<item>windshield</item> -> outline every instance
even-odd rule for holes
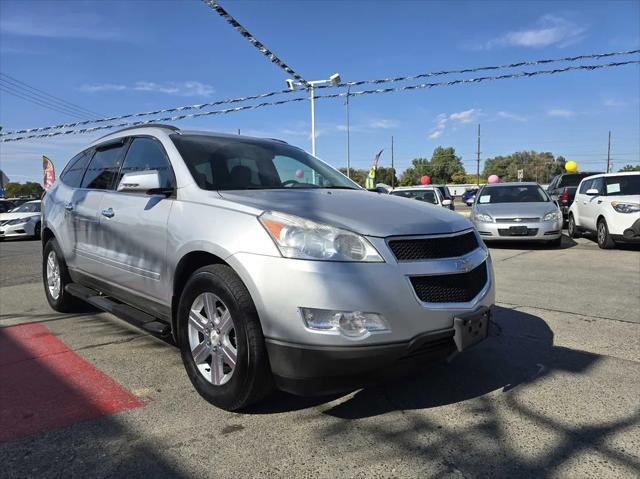
[[[437,204],[437,198],[434,190],[402,190],[400,191],[394,191],[390,193],[391,195],[414,199],[425,202],[433,204]]]
[[[41,210],[41,203],[39,202],[35,202],[33,203],[25,203],[20,206],[17,207],[10,211],[12,213],[33,213],[40,212]]]
[[[477,203],[484,204],[507,203],[521,203],[544,202],[551,201],[546,194],[538,185],[508,185],[503,186],[497,186],[485,187],[482,191]]]
[[[200,188],[207,190],[238,190],[261,189],[318,188],[362,189],[336,170],[300,149],[277,141],[241,138],[218,137],[186,134],[187,135],[172,135],[172,139],[196,182]]]
[[[640,175],[622,175],[616,176],[605,177],[605,195],[640,195]]]

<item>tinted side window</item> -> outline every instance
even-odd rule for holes
[[[579,191],[580,194],[585,194],[587,190],[591,188],[591,184],[593,183],[593,180],[584,180],[581,184]]]
[[[174,187],[173,172],[169,161],[164,149],[159,141],[151,138],[135,138],[127,152],[117,183],[118,183],[124,174],[133,172],[149,170],[157,170],[159,173],[161,188],[170,188]]]
[[[602,177],[598,177],[593,180],[591,188],[594,188],[598,190],[599,194],[604,194],[604,178]]]
[[[113,147],[96,151],[86,171],[82,184],[82,188],[97,189],[112,189],[119,170],[121,161],[122,145],[118,145]]]
[[[60,178],[63,183],[71,187],[76,188],[80,187],[83,176],[88,163],[91,157],[92,150],[87,150],[77,155],[69,161],[67,166],[62,173]]]

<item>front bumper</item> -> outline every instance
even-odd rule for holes
[[[495,299],[493,270],[487,250],[481,246],[463,257],[434,260],[397,262],[381,238],[368,238],[385,259],[386,263],[347,263],[299,260],[245,253],[238,253],[226,259],[240,276],[251,294],[260,318],[269,353],[272,371],[279,386],[288,391],[305,393],[294,384],[301,380],[310,391],[329,391],[333,388],[342,389],[341,382],[354,383],[352,376],[365,377],[370,373],[377,376],[380,369],[412,355],[423,348],[429,349],[429,354],[417,356],[419,362],[432,356],[445,357],[453,351],[453,318],[493,306]],[[409,277],[456,274],[462,261],[472,268],[483,266],[487,269],[487,282],[472,300],[464,303],[427,303],[419,300]],[[372,334],[356,340],[337,334],[310,330],[306,327],[299,311],[300,307],[334,310],[380,313],[389,325],[390,331]]]
[[[559,219],[552,221],[528,222],[504,222],[488,223],[477,221],[472,222],[483,240],[496,241],[547,241],[556,239],[562,236],[563,220]],[[513,235],[513,228],[526,228],[528,233],[525,235]]]
[[[17,238],[27,237],[34,236],[34,226],[31,221],[26,223],[15,225],[4,225],[0,226],[0,238],[4,239]]]

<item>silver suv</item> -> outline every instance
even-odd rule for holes
[[[322,161],[283,141],[179,130],[166,125],[149,125],[116,132],[100,139],[69,161],[59,180],[43,199],[43,277],[47,300],[56,311],[70,312],[83,300],[160,335],[171,335],[179,346],[186,371],[195,388],[208,401],[226,410],[238,410],[262,398],[274,387],[301,395],[341,391],[403,372],[471,346],[486,337],[491,306],[494,302],[494,283],[490,255],[469,221],[456,213],[421,202],[366,191]]]

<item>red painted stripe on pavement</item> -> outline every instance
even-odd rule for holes
[[[0,328],[0,443],[70,425],[80,421],[92,419],[143,406],[145,403],[72,351],[43,325],[36,323]]]

